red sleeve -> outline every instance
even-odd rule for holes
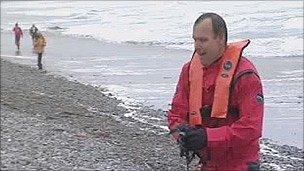
[[[178,83],[176,87],[176,91],[173,98],[172,103],[171,110],[168,111],[168,121],[169,127],[171,130],[176,128],[176,127],[182,123],[186,123],[188,119],[187,113],[188,111],[188,97],[189,92],[188,77],[189,63],[188,63],[184,65],[181,72]]]
[[[254,74],[246,75],[239,78],[238,83],[237,81],[236,89],[232,97],[233,98],[237,98],[237,104],[239,109],[240,115],[240,119],[236,121],[232,124],[227,126],[223,126],[218,128],[206,128],[207,132],[208,142],[208,147],[214,148],[244,146],[249,144],[253,140],[259,139],[262,135],[263,111],[264,110],[263,97],[262,85],[260,80],[258,76]]]

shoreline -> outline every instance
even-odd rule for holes
[[[17,64],[1,59],[1,157],[1,170],[28,169],[66,169],[70,170],[85,169],[110,170],[178,170],[185,169],[185,160],[179,157],[178,146],[171,137],[166,136],[165,132],[146,123],[139,122],[124,115],[130,111],[120,105],[121,101],[103,94],[100,89],[92,86],[70,81],[63,77],[50,74],[46,71],[41,71],[29,66]],[[268,139],[263,139],[261,143],[262,161],[262,170],[268,170],[280,168],[284,170],[303,169],[304,153],[302,149],[287,145],[281,146]],[[142,106],[140,110],[135,111],[139,114],[158,112]]]
[[[149,106],[154,109],[158,109],[167,110],[171,101],[180,70],[184,62],[193,54],[189,51],[166,49],[163,47],[155,47],[151,46],[118,44],[103,42],[93,39],[71,37],[70,35],[61,36],[47,32],[47,43],[46,52],[43,56],[42,62],[46,70],[53,74],[62,76],[72,81],[76,81],[94,86],[100,87],[100,89],[107,90],[109,94],[123,101],[132,108],[141,105]],[[263,137],[271,138],[281,145],[287,144],[303,148],[303,117],[301,113],[303,104],[303,83],[299,80],[298,76],[303,67],[302,58],[296,57],[281,57],[279,58],[249,58],[256,66],[259,72],[263,82],[265,98],[265,111]],[[32,52],[32,47],[29,35],[25,33],[22,42],[21,52],[20,57],[13,53],[15,48],[12,35],[7,32],[1,32],[1,58],[17,63],[36,67],[37,57]],[[164,116],[161,112],[159,114],[146,116],[129,114],[129,116],[144,122],[149,118],[146,117]],[[163,127],[164,122],[158,122],[152,119],[152,122]]]
[[[134,45],[116,44],[83,38],[76,38],[68,36],[58,36],[47,33],[47,45],[42,62],[46,70],[51,73],[57,75],[61,75],[69,80],[76,81],[105,89],[115,97],[122,100],[132,107],[143,104],[154,109],[159,108],[166,111],[170,106],[171,101],[182,65],[188,60],[192,53],[187,51],[167,49],[160,47]],[[265,109],[263,135],[276,141],[281,145],[287,144],[303,148],[303,118],[302,114],[303,108],[303,94],[301,90],[303,83],[299,79],[303,79],[298,76],[303,67],[302,62],[302,58],[294,57],[277,58],[249,58],[256,66],[262,79],[265,96]],[[1,55],[11,55],[7,57],[0,56],[2,58],[14,62],[31,66],[36,68],[37,57],[32,52],[31,40],[29,35],[25,33],[22,42],[21,53],[19,57],[14,54],[15,47],[12,34],[1,32]],[[142,116],[130,114],[130,117],[143,121],[164,114]],[[165,125],[164,122],[159,122],[156,120],[151,120],[156,125]],[[164,120],[164,117],[158,119]]]

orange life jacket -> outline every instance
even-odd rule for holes
[[[214,98],[212,108],[211,117],[218,118],[226,118],[227,116],[229,99],[230,91],[230,86],[240,58],[242,56],[242,52],[245,47],[247,47],[251,40],[247,40],[231,43],[227,47],[223,55],[222,66],[217,76],[215,85]],[[189,103],[189,124],[194,126],[198,125],[202,125],[202,119],[201,112],[203,95],[202,91],[203,77],[203,66],[201,63],[199,55],[195,52],[191,61],[189,71],[189,82],[190,86]]]

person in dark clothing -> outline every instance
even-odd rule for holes
[[[32,36],[32,42],[34,47],[35,39],[34,41],[35,35],[36,33],[37,35],[38,29],[34,24],[33,24],[29,31],[31,38]]]

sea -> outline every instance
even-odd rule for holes
[[[295,145],[303,149],[303,6],[303,1],[42,1],[1,1],[1,32],[11,31],[17,21],[23,29],[29,29],[33,23],[43,32],[79,38],[88,38],[108,43],[158,47],[175,50],[193,52],[192,25],[197,17],[206,12],[215,12],[224,18],[228,27],[228,42],[249,38],[253,43],[245,50],[245,56],[256,61],[262,60],[287,61],[278,72],[269,73],[267,69],[277,65],[265,66],[261,73],[265,97],[265,124],[263,132],[264,136],[272,138],[283,144]],[[104,56],[95,57],[92,61],[101,62],[109,61],[108,65],[96,67],[89,65],[76,65],[63,72],[76,73],[81,73],[82,76],[79,81],[98,86],[102,86],[117,98],[122,100],[131,106],[134,105],[143,104],[155,109],[160,109],[166,111],[170,109],[170,105],[175,89],[182,62],[186,62],[186,57],[182,60],[168,59],[167,63],[161,62],[161,56],[147,56],[146,60],[134,56],[111,58]],[[168,78],[163,77],[167,81],[161,82],[148,77],[152,72],[161,73],[167,73]],[[101,77],[95,77],[93,83],[89,76],[97,72],[101,72],[108,77],[117,77],[116,81],[108,81]],[[121,81],[128,76],[138,80],[133,82]],[[117,67],[116,63],[122,63],[129,60],[129,65]],[[72,65],[81,59],[75,58],[67,64]],[[299,62],[290,67],[287,63],[294,60]],[[146,66],[147,61],[154,59],[151,65]],[[62,61],[61,65],[67,65],[66,61]],[[2,49],[1,56],[10,55],[4,54]]]

